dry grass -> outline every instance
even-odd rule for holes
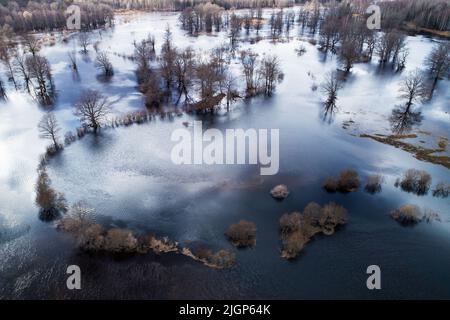
[[[414,155],[417,160],[423,161],[441,165],[449,169],[450,169],[450,157],[443,155],[435,155],[435,153],[442,152],[442,149],[427,149],[420,146],[417,146],[401,141],[394,136],[375,135],[361,134],[360,137],[373,139],[378,142],[390,145],[403,150],[410,153]]]
[[[231,225],[226,231],[225,234],[230,241],[237,247],[241,247],[256,246],[256,225],[252,222],[241,220],[239,223]]]

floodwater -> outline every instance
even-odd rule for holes
[[[221,111],[215,116],[197,116],[184,114],[173,118],[157,119],[147,124],[104,130],[97,136],[89,135],[68,147],[50,162],[48,170],[55,189],[64,193],[70,203],[85,199],[95,210],[96,219],[106,226],[126,227],[138,234],[150,233],[179,241],[181,245],[195,248],[228,249],[236,253],[237,263],[232,269],[216,270],[176,254],[131,256],[91,255],[79,251],[69,236],[55,230],[52,224],[40,221],[34,201],[34,185],[39,156],[45,149],[46,142],[38,138],[37,123],[45,111],[23,93],[10,92],[8,101],[0,103],[0,298],[89,298],[168,298],[217,299],[228,298],[311,299],[450,298],[450,200],[406,193],[394,187],[394,180],[410,167],[425,170],[433,176],[433,185],[440,181],[450,182],[450,172],[445,167],[416,160],[411,154],[374,141],[357,137],[357,133],[390,133],[388,118],[393,108],[402,102],[397,97],[398,85],[407,72],[420,66],[436,41],[422,36],[408,37],[409,56],[406,69],[401,74],[377,69],[376,58],[369,64],[356,64],[339,95],[338,110],[331,119],[323,117],[322,92],[310,90],[313,84],[319,85],[326,73],[336,69],[337,63],[334,55],[325,56],[293,29],[290,41],[275,44],[266,39],[252,45],[249,41],[240,42],[240,49],[250,47],[261,54],[277,54],[285,77],[271,98],[260,97],[235,104],[229,113]],[[64,131],[73,129],[79,124],[71,109],[83,89],[98,89],[110,98],[114,116],[144,108],[142,96],[137,90],[133,63],[120,56],[132,54],[132,42],[144,38],[149,32],[155,35],[159,50],[166,25],[170,24],[175,45],[180,48],[188,46],[204,52],[227,41],[225,33],[189,37],[179,28],[176,13],[150,13],[120,19],[112,30],[94,31],[100,49],[109,52],[116,73],[109,83],[100,81],[93,65],[94,53],[92,47],[88,58],[78,55],[79,77],[75,77],[69,67],[68,52],[76,48],[76,40],[43,48],[42,52],[51,62],[58,98],[53,110]],[[276,176],[261,176],[256,165],[174,165],[169,156],[174,143],[170,139],[172,131],[202,119],[204,128],[216,128],[222,131],[235,128],[280,129],[280,170]],[[283,213],[302,210],[311,200],[323,204],[334,201],[348,209],[348,223],[331,236],[319,236],[309,243],[295,261],[281,259],[278,220]],[[433,101],[417,106],[425,118],[415,130],[431,132],[431,137],[448,136],[450,125],[449,80],[439,82]],[[351,194],[328,194],[321,187],[323,180],[348,168],[356,169],[364,182],[368,174],[379,173],[385,177],[382,193],[371,195],[361,189]],[[389,217],[390,211],[407,202],[440,212],[442,222],[423,223],[411,228],[402,227]],[[242,219],[253,221],[257,226],[257,243],[255,248],[236,250],[224,237],[225,228]],[[78,264],[82,271],[82,290],[71,291],[66,288],[66,267],[72,264]],[[380,266],[382,274],[382,290],[371,291],[366,288],[366,267],[374,264]],[[270,188],[281,183],[287,184],[292,194],[282,202],[274,201],[269,194]],[[299,57],[295,49],[302,44],[308,51]],[[355,123],[347,130],[341,126],[350,119]],[[232,61],[232,69],[239,73],[239,62]]]

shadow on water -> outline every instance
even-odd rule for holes
[[[420,125],[423,119],[421,112],[415,112],[411,110],[405,106],[397,106],[394,110],[393,108],[391,115],[389,119],[391,126],[392,132],[396,134],[404,134],[409,132],[415,127]]]

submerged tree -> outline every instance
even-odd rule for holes
[[[8,44],[3,41],[0,41],[0,59],[6,67],[8,79],[10,81],[13,83],[16,90],[18,89],[18,85],[16,80],[15,77],[15,70],[12,59],[12,54],[15,50],[14,48],[10,48]]]
[[[283,75],[280,66],[279,60],[277,56],[271,55],[273,56],[265,56],[262,60],[258,72],[259,76],[261,80],[264,94],[270,96],[275,89],[276,83],[282,79]]]
[[[59,139],[59,134],[60,128],[58,124],[55,116],[53,113],[49,112],[43,116],[38,125],[38,128],[40,133],[40,137],[42,138],[51,140],[53,144],[54,149],[57,150],[61,147],[58,141]]]
[[[338,73],[336,72],[329,72],[325,77],[325,79],[321,86],[322,91],[328,96],[325,103],[325,113],[332,112],[336,106],[337,96],[338,90],[343,87],[343,83]]]
[[[95,66],[100,70],[101,70],[103,76],[108,77],[114,76],[114,72],[112,64],[110,61],[106,52],[99,52],[97,55],[95,62]]]
[[[396,134],[403,134],[408,132],[412,130],[414,126],[416,126],[420,124],[423,118],[420,112],[415,112],[411,110],[405,106],[399,106],[393,110],[391,115],[389,119],[391,126],[392,132]]]
[[[26,66],[30,73],[30,78],[36,82],[34,86],[36,95],[40,103],[44,105],[51,105],[53,102],[54,89],[53,86],[51,70],[48,60],[44,57],[36,54],[37,55],[26,57]]]
[[[424,79],[419,70],[416,70],[409,73],[402,83],[399,91],[400,93],[400,97],[407,100],[405,112],[409,112],[411,107],[415,101],[419,101],[424,99],[427,95],[427,91],[425,85]]]
[[[0,98],[1,100],[5,100],[7,98],[6,91],[2,80],[0,77]]]
[[[38,38],[34,36],[31,34],[25,34],[27,35],[23,36],[23,43],[25,50],[32,54],[34,56],[36,56],[40,50],[41,48],[41,44]]]
[[[98,91],[92,90],[88,90],[81,93],[81,98],[79,102],[74,105],[75,109],[74,114],[80,118],[80,122],[84,125],[89,127],[93,129],[95,134],[104,122],[109,111],[109,104],[106,98],[101,95]]]
[[[257,61],[258,54],[254,52],[250,49],[241,51],[240,56],[241,63],[243,67],[243,71],[246,83],[246,87],[247,95],[251,96],[255,94],[255,91],[257,87],[256,73]]]
[[[189,103],[190,99],[189,92],[194,82],[195,66],[195,62],[194,58],[195,56],[194,51],[190,48],[188,48],[183,51],[177,54],[174,64],[174,74],[177,85],[177,90],[179,95],[177,99],[177,104],[179,101],[183,94],[184,96],[184,101]]]
[[[164,80],[165,80],[167,92],[169,93],[173,80],[174,76],[174,66],[177,54],[177,53],[172,41],[172,33],[168,24],[164,36],[164,41],[161,52],[161,59],[160,63],[161,75]]]
[[[90,43],[90,38],[87,32],[81,32],[78,37],[78,40],[80,47],[81,45],[82,51],[85,54],[89,53],[88,52],[87,46],[88,47]]]
[[[345,72],[349,73],[355,62],[358,61],[359,55],[357,48],[355,43],[351,41],[345,41],[342,45],[339,51],[339,55],[338,58],[340,63],[343,67]]]
[[[155,45],[155,41],[153,36],[149,35],[147,38],[138,43],[134,42],[134,53],[133,57],[136,62],[138,67],[137,72],[138,83],[142,84],[148,80],[150,71],[150,61],[154,58],[155,54],[155,50],[154,45]]]
[[[16,51],[14,56],[15,58],[14,64],[16,68],[21,75],[25,84],[28,93],[31,93],[30,84],[31,86],[31,81],[30,72],[27,65],[26,60],[26,56],[18,51]]]
[[[429,56],[426,58],[425,63],[430,73],[433,78],[433,81],[430,90],[429,97],[432,98],[433,93],[437,84],[438,80],[444,77],[449,73],[450,65],[450,44],[443,42],[437,46],[433,49]]]

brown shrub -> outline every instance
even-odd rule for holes
[[[289,193],[288,189],[286,185],[276,185],[271,191],[271,196],[278,200],[282,200],[286,198],[289,194]]]
[[[35,200],[40,209],[39,216],[40,220],[48,221],[52,220],[58,217],[67,210],[67,203],[65,198],[63,194],[55,191],[51,186],[51,181],[48,175],[45,170],[40,170],[38,178],[35,188],[36,192],[36,196]]]
[[[332,202],[326,205],[325,205],[322,211],[322,214],[319,221],[319,225],[320,225],[324,234],[329,235],[333,234],[337,226],[341,225],[346,223],[347,219],[346,214],[347,216],[347,210],[341,206]]]
[[[423,216],[422,212],[419,207],[415,205],[408,204],[402,206],[396,210],[391,213],[392,218],[399,222],[400,224],[405,225],[414,225],[418,223],[422,220]]]
[[[360,184],[359,177],[357,172],[353,170],[345,170],[341,172],[339,179],[331,178],[331,177],[326,179],[323,185],[324,189],[329,192],[334,192],[338,191],[343,192],[351,192],[356,191]]]
[[[212,255],[207,259],[209,263],[218,267],[223,268],[228,268],[232,267],[235,263],[236,257],[235,259],[235,254],[229,251],[225,250],[220,250]]]
[[[306,236],[300,231],[296,231],[286,236],[282,239],[282,245],[283,245],[282,249],[281,256],[288,259],[292,259],[298,256],[298,255],[304,247],[307,242],[308,242],[310,238]]]
[[[305,208],[303,212],[302,219],[306,224],[316,227],[320,226],[319,225],[320,218],[322,214],[322,207],[318,204],[314,202],[310,202]]]
[[[105,236],[104,241],[104,250],[111,252],[135,252],[137,248],[137,239],[133,235],[131,231],[124,229],[114,228],[108,230]]]
[[[450,192],[450,184],[443,182],[439,182],[435,187],[433,191],[433,196],[445,198],[449,196]]]
[[[369,175],[367,178],[365,187],[365,191],[369,193],[373,194],[381,192],[382,186],[381,186],[384,180],[383,176],[382,176],[378,174],[373,174],[375,175]]]
[[[302,215],[298,212],[294,212],[290,214],[286,214],[288,213],[282,215],[279,221],[280,225],[280,230],[282,234],[289,234],[297,231],[300,229],[301,219]]]
[[[304,247],[307,242],[318,233],[323,233],[327,235],[333,234],[336,227],[346,223],[346,209],[334,203],[330,203],[326,205],[323,208],[315,202],[311,202],[305,207],[303,215],[297,212],[289,214],[284,214],[280,219],[280,227],[282,243],[282,257],[290,259],[295,258]]]
[[[331,192],[336,192],[338,189],[338,181],[336,179],[332,178],[327,178],[324,183],[323,186],[326,191]]]
[[[239,223],[231,225],[226,231],[225,234],[232,243],[234,245],[238,247],[242,247],[253,246],[256,244],[256,225],[252,222],[241,220]]]
[[[359,177],[357,172],[353,170],[346,170],[342,172],[341,171],[340,177],[338,182],[339,190],[339,191],[344,192],[352,192],[359,188],[360,183],[359,178]]]
[[[414,169],[410,169],[405,172],[403,177],[399,184],[401,188],[405,191],[414,193],[418,195],[423,195],[427,193],[430,187],[432,179],[430,175],[425,171],[418,170]]]

